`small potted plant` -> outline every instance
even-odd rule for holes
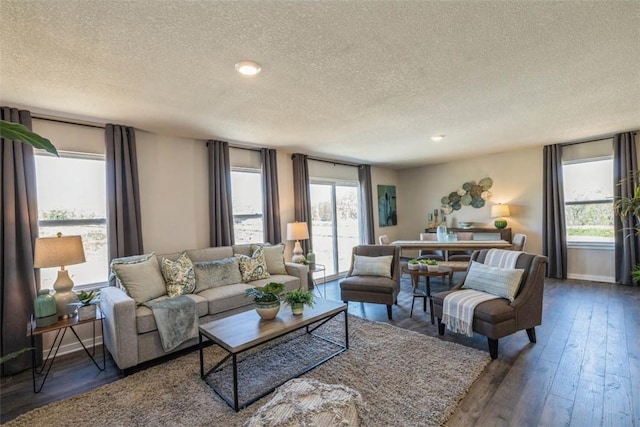
[[[427,270],[427,266],[426,259],[420,259],[419,261],[418,259],[419,270]]]
[[[416,259],[412,259],[408,261],[408,265],[407,266],[409,270],[418,270],[419,268],[419,261]]]
[[[284,300],[287,304],[291,306],[293,315],[299,315],[303,313],[303,309],[305,305],[312,307],[314,303],[314,294],[310,291],[299,288],[300,289],[293,290],[289,292],[285,295]]]
[[[96,304],[95,304],[98,300],[98,293],[95,291],[90,291],[88,292],[83,290],[77,294],[78,303],[78,320],[83,320],[92,319],[96,317]]]
[[[426,266],[428,271],[432,272],[433,271],[437,271],[438,269],[438,264],[437,260],[431,259],[426,259],[425,262]]]
[[[266,285],[245,290],[245,296],[250,296],[254,298],[254,302],[256,306],[256,311],[263,320],[267,320],[274,319],[279,311],[280,307],[280,294],[285,290],[285,286],[283,283],[271,282]]]

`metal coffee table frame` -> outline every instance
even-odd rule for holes
[[[230,406],[237,412],[270,393],[289,380],[300,376],[331,359],[349,348],[348,325],[347,305],[341,303],[338,311],[333,310],[310,319],[301,319],[298,325],[289,328],[285,328],[279,333],[265,340],[259,340],[237,351],[230,349],[228,345],[217,338],[206,330],[207,323],[199,327],[199,342],[200,374],[202,379]],[[239,402],[238,379],[238,356],[246,351],[267,343],[306,327],[306,333],[338,346],[338,350],[328,355],[321,360],[305,368],[275,385],[271,388],[243,402]],[[229,359],[232,359],[233,383],[233,398],[229,397],[218,387],[205,380],[209,375],[221,370]],[[326,337],[313,333],[317,329],[341,313],[344,313],[345,343],[340,343]],[[207,338],[215,343],[228,352],[225,357],[205,373],[203,351],[204,346],[203,337]],[[280,316],[289,314],[281,309]],[[311,309],[305,307],[305,311]],[[337,305],[334,301],[330,303]]]

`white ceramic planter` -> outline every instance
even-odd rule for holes
[[[407,264],[408,269],[411,270],[418,270],[419,268],[419,264],[409,264],[411,263]]]
[[[437,264],[435,265],[427,265],[427,269],[429,272],[433,272],[438,271],[439,266]]]
[[[96,305],[94,304],[90,304],[90,305],[78,307],[78,320],[83,320],[92,319],[96,317]]]
[[[274,319],[277,315],[280,309],[280,301],[273,301],[275,302],[263,303],[255,303],[256,307],[256,311],[260,317],[264,320],[269,320]]]

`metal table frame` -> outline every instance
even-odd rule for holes
[[[302,325],[294,329],[285,332],[265,341],[262,341],[249,347],[237,352],[233,352],[225,349],[228,353],[223,359],[205,373],[204,369],[203,340],[203,336],[209,339],[216,343],[216,339],[208,334],[199,327],[199,345],[200,371],[201,379],[205,380],[211,374],[220,371],[228,360],[231,359],[233,374],[233,398],[226,396],[222,390],[214,385],[208,382],[207,383],[225,402],[237,412],[270,393],[290,379],[296,378],[311,370],[350,348],[349,347],[347,306],[345,305],[344,309],[329,315],[310,324]],[[306,328],[306,333],[323,340],[339,346],[338,350],[330,354],[318,362],[314,363],[274,386],[268,390],[243,402],[239,402],[238,383],[238,355],[261,345],[265,344],[290,333],[304,328]],[[328,338],[312,333],[317,329],[341,313],[344,313],[345,339],[345,343],[340,343]]]

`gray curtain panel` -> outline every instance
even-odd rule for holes
[[[360,219],[360,244],[375,244],[375,237],[374,224],[372,187],[371,170],[371,165],[358,165],[358,175],[360,187],[359,209],[362,216]]]
[[[544,146],[543,153],[544,160],[543,183],[543,254],[548,257],[546,277],[565,279],[567,275],[567,253],[566,230],[564,207],[563,178],[562,167],[562,148],[560,144]]]
[[[262,170],[262,180],[264,231],[264,241],[274,244],[278,243],[282,241],[280,215],[279,195],[277,169],[277,152],[273,149],[261,148]]]
[[[292,155],[293,169],[294,195],[294,209],[295,221],[306,222],[308,227],[309,236],[309,240],[300,241],[304,254],[312,250],[312,218],[310,196],[310,187],[308,163],[308,156],[297,153]]]
[[[621,219],[618,215],[614,215],[615,247],[615,282],[625,285],[633,285],[630,272],[640,261],[640,240],[634,229],[640,225],[634,215],[631,213]],[[615,135],[613,139],[614,163],[614,199],[617,200],[621,197],[633,197],[634,189],[638,184],[638,166],[634,132],[628,132]]]
[[[126,256],[142,254],[143,250],[139,189],[135,133],[134,128],[117,125],[107,124],[105,128],[106,158],[107,200],[107,221],[110,259]]]
[[[207,142],[209,171],[209,194],[210,216],[210,243],[212,247],[234,245],[234,240],[233,215],[232,202],[231,179],[231,169],[229,157],[229,147],[228,142],[211,140]]]
[[[38,236],[38,217],[35,163],[33,147],[24,143],[1,139],[0,144],[0,179],[2,183],[0,244],[0,317],[1,321],[0,354],[4,356],[32,345],[26,333],[38,287],[36,274],[33,263],[34,246],[35,240]],[[11,375],[31,367],[31,352],[27,352],[18,357],[0,365],[0,374],[4,376]],[[31,112],[0,106],[0,119],[22,124],[31,129]],[[36,345],[37,362],[41,364],[42,358],[41,340],[39,336]]]

